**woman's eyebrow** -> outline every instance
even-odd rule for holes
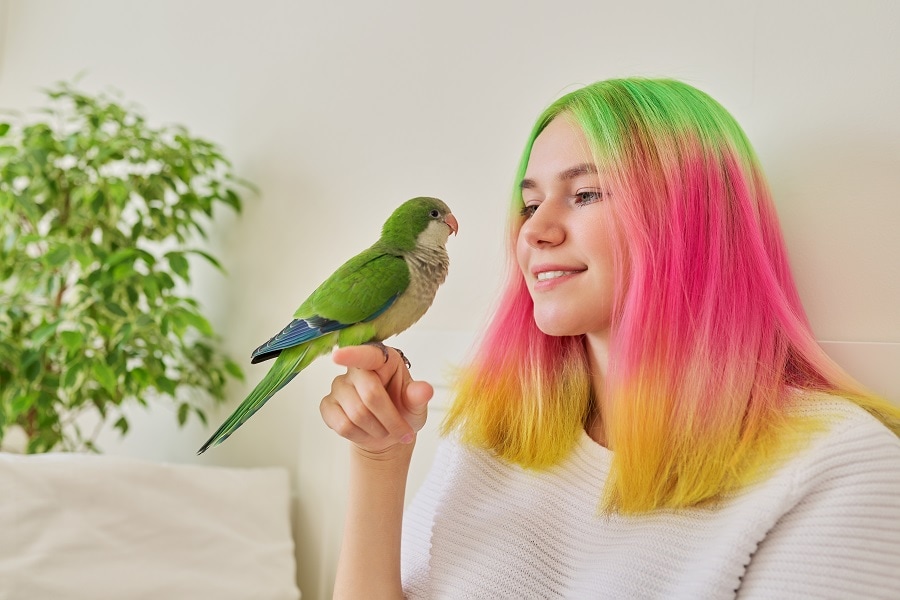
[[[595,164],[585,162],[565,170],[558,175],[558,180],[563,181],[570,180],[586,174],[597,174],[598,170]],[[521,181],[520,185],[520,189],[533,189],[537,187],[537,184],[534,180],[526,178]]]
[[[597,174],[598,172],[596,165],[589,163],[582,163],[578,165],[560,173],[559,178],[561,180],[566,180],[573,179],[585,174]]]

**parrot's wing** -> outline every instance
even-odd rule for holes
[[[310,341],[328,333],[348,327],[354,323],[343,323],[317,316],[304,319],[295,319],[280,332],[264,344],[257,348],[251,355],[251,363],[255,364],[277,356],[285,349]],[[366,321],[373,319],[389,308],[398,296],[394,295],[378,310],[370,317]]]
[[[370,321],[386,311],[409,284],[409,270],[403,258],[369,250],[358,255],[346,263],[313,292],[294,315],[295,319],[280,332],[252,353],[251,362],[256,363],[278,356],[283,350],[309,341],[331,332],[346,328],[356,323]]]

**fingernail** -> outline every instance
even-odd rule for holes
[[[413,440],[415,435],[411,434],[406,434],[400,439],[401,443],[406,444],[410,444]]]

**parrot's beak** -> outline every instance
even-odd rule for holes
[[[445,217],[443,221],[449,226],[453,234],[456,235],[458,232],[459,226],[457,220],[451,212]]]

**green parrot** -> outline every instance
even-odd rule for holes
[[[275,358],[271,368],[250,394],[199,450],[198,455],[228,438],[275,394],[318,357],[330,353],[333,347],[377,343],[388,357],[381,340],[404,331],[422,317],[431,304],[448,271],[449,259],[445,246],[450,234],[458,233],[458,222],[445,203],[436,198],[418,197],[407,201],[397,208],[383,225],[380,240],[342,265],[306,299],[294,314],[294,319],[279,333],[252,352],[251,364]]]

